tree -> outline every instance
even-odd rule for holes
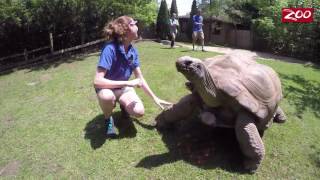
[[[167,39],[167,36],[169,32],[169,13],[166,1],[164,0],[162,0],[161,3],[158,14],[157,21],[156,30],[158,35],[160,39]]]
[[[225,12],[226,14],[229,18],[232,23],[236,25],[236,24],[240,24],[247,29],[250,29],[251,24],[252,20],[257,18],[258,16],[258,10],[252,3],[246,2],[236,1],[234,1],[229,4],[227,9],[225,9]]]
[[[172,0],[170,12],[170,14],[171,16],[174,12],[178,17],[178,11],[177,7],[176,0]]]
[[[192,39],[193,25],[193,17],[197,12],[198,8],[197,7],[197,1],[195,0],[193,0],[192,6],[191,8],[190,17],[188,22],[187,35],[189,38],[190,39]]]
[[[198,9],[197,5],[197,1],[195,0],[193,0],[193,1],[190,14],[190,18],[192,19],[193,15],[195,15],[196,14]]]
[[[102,3],[106,4],[104,7],[105,9],[103,13],[108,13],[110,18],[118,17],[124,15],[128,15],[139,20],[139,24],[140,22],[147,25],[148,25],[154,22],[155,22],[157,5],[155,0],[136,0],[132,1],[124,0],[107,0],[109,1],[104,0],[100,0],[98,1],[102,1]]]
[[[226,12],[231,6],[232,3],[237,1],[229,0],[213,0],[215,1],[211,1],[209,4],[205,4],[203,8],[203,15],[206,17],[210,17],[214,16],[225,21],[231,21],[230,18]]]
[[[134,17],[140,22],[142,22],[142,25],[149,25],[155,22],[157,15],[157,3],[154,1],[150,1],[150,2],[142,6],[138,6],[135,12]]]

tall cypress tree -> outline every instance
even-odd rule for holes
[[[192,31],[193,27],[193,17],[196,13],[198,9],[197,6],[197,2],[198,1],[194,0],[193,1],[191,9],[190,16],[188,23],[187,36],[191,39],[192,39],[192,35],[193,29]]]
[[[156,30],[159,38],[163,39],[167,39],[167,35],[169,34],[169,13],[167,4],[165,0],[162,0],[161,3],[159,10],[157,19],[157,23]]]
[[[171,16],[174,12],[178,17],[178,11],[177,7],[176,0],[172,0],[170,12],[170,14]]]

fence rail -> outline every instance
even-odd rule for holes
[[[6,59],[16,58],[17,57],[21,56],[25,56],[32,53],[46,49],[48,49],[51,47],[49,46],[45,46],[43,47],[42,47],[28,51],[26,50],[22,53],[14,54],[9,56],[3,57],[0,58],[0,61],[2,61]]]
[[[51,55],[57,55],[65,53],[71,51],[79,49],[93,45],[100,43],[104,41],[104,39],[100,39],[90,42],[80,45],[78,45],[73,47],[60,50],[52,52]]]

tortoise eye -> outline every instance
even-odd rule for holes
[[[185,64],[187,66],[188,66],[193,62],[189,61],[186,61]]]

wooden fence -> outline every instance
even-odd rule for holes
[[[14,54],[9,56],[3,57],[0,58],[0,72],[8,71],[9,70],[23,66],[30,64],[40,62],[38,61],[49,59],[62,54],[80,49],[94,45],[101,43],[105,40],[104,39],[100,39],[83,44],[68,48],[55,51],[54,52],[53,43],[53,37],[51,33],[49,35],[50,40],[50,44],[51,45],[42,47],[28,51],[25,49],[23,53]],[[39,56],[30,58],[29,57],[30,54],[41,51],[46,49],[50,49],[50,53],[43,54]],[[11,59],[12,60],[16,59],[20,60],[16,62],[12,62],[8,61]],[[17,57],[22,57],[20,58]]]
[[[3,57],[0,58],[0,62],[5,60],[8,59],[12,59],[20,56],[24,56],[24,59],[27,60],[28,60],[28,54],[29,54],[40,51],[45,49],[49,49],[51,47],[49,46],[44,46],[46,47],[42,47],[28,51],[25,49],[23,53],[14,54],[9,56]]]

